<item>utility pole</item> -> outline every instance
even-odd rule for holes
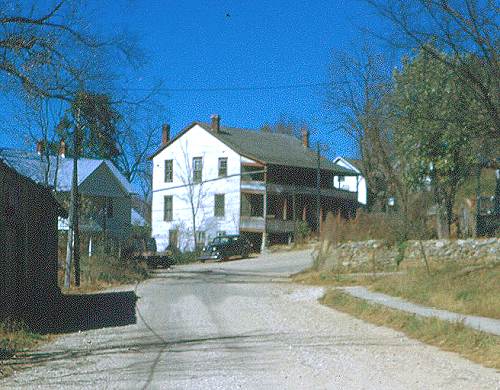
[[[320,143],[321,142],[317,141],[317,172],[316,177],[317,175],[316,186],[317,194],[316,205],[317,227],[318,236],[320,234],[321,216],[321,175],[320,168],[321,170],[320,161]]]
[[[76,116],[76,121],[74,139],[74,149],[73,176],[74,198],[74,223],[73,232],[74,236],[73,255],[74,261],[75,283],[76,288],[80,286],[80,239],[79,220],[80,200],[78,188],[78,159],[80,151],[81,130],[80,127],[80,109],[78,106]]]
[[[79,205],[78,180],[78,156],[80,145],[80,109],[78,106],[76,114],[76,122],[73,137],[74,151],[73,159],[72,182],[70,201],[70,208],[68,222],[68,231],[66,255],[65,284],[64,282],[65,288],[69,288],[71,284],[71,266],[74,261],[75,275],[75,284],[78,288],[80,284],[80,256],[79,221],[78,215]]]

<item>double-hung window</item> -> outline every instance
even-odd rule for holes
[[[203,162],[202,157],[194,157],[192,166],[193,168],[193,182],[196,183],[201,183],[202,181],[202,174]]]
[[[169,159],[171,160],[165,160],[165,170],[164,175],[165,173],[164,180],[166,182],[172,182],[173,180],[173,160]]]
[[[227,157],[222,157],[218,159],[218,175],[219,177],[223,177],[227,176]]]
[[[164,221],[172,221],[173,219],[173,197],[171,196],[164,196]]]
[[[224,217],[225,215],[225,195],[223,194],[215,194],[214,199],[214,216],[217,217]]]

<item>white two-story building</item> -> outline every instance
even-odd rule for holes
[[[367,205],[367,188],[366,179],[363,177],[359,168],[360,162],[352,159],[349,159],[339,156],[334,159],[333,162],[338,165],[347,169],[349,169],[358,173],[358,176],[352,176],[336,175],[334,178],[334,185],[336,188],[343,189],[353,192],[358,192],[358,202],[363,205]]]
[[[170,139],[170,127],[164,124],[162,135],[162,145],[151,158],[153,162],[152,201],[152,236],[156,239],[158,250],[163,252],[168,246],[186,250],[193,250],[195,243],[200,246],[219,234],[244,234],[257,246],[271,242],[285,242],[292,239],[298,221],[303,220],[314,230],[319,229],[328,211],[338,212],[347,217],[353,214],[358,205],[356,192],[333,188],[333,175],[357,175],[353,171],[341,167],[324,158],[320,158],[320,214],[317,207],[318,195],[317,183],[318,161],[316,154],[309,148],[308,133],[304,132],[302,141],[289,135],[269,133],[220,126],[219,116],[213,115],[211,123],[194,122]]]

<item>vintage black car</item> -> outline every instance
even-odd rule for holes
[[[201,262],[211,259],[221,261],[233,256],[240,256],[243,258],[247,257],[251,251],[252,247],[251,243],[245,238],[238,235],[224,235],[214,238],[207,246],[203,248],[203,251],[200,257]]]

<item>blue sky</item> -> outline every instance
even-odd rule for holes
[[[104,0],[90,3],[96,16],[93,21],[98,29],[106,31],[124,30],[136,36],[147,60],[146,65],[131,79],[126,88],[147,89],[160,79],[166,89],[187,89],[284,86],[327,82],[332,53],[336,50],[355,52],[368,40],[374,39],[361,32],[361,27],[380,28],[373,12],[361,1],[201,1],[197,0],[173,1]],[[167,110],[157,113],[159,142],[161,123],[170,122],[174,134],[195,119],[207,121],[212,113],[220,114],[223,125],[256,129],[267,122],[273,123],[283,116],[307,121],[313,130],[311,141],[318,139],[329,145],[329,157],[338,154],[352,156],[356,152],[351,142],[330,124],[332,113],[326,110],[324,86],[288,89],[219,91],[170,91],[161,96],[161,101]],[[0,136],[1,144],[19,146],[20,140]]]

